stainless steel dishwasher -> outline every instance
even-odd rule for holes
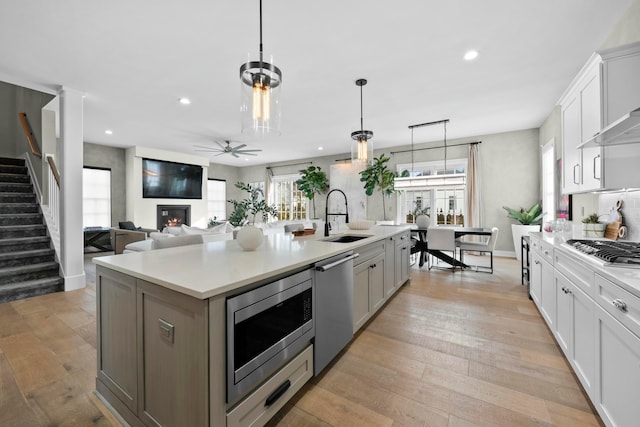
[[[315,316],[314,375],[318,375],[353,338],[353,259],[357,258],[360,254],[349,251],[315,264]]]

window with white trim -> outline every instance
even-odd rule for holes
[[[270,195],[269,200],[275,204],[278,211],[277,220],[304,220],[308,219],[309,201],[301,190],[299,190],[296,181],[300,178],[300,174],[273,176],[270,188]]]
[[[111,227],[111,170],[99,168],[83,167],[83,227]]]
[[[555,155],[554,140],[551,140],[541,148],[542,190],[542,204],[544,215],[544,221],[552,221],[555,219],[556,205],[555,182],[556,171],[555,170]]]
[[[221,220],[226,219],[226,180],[208,179],[207,182],[207,205],[208,219]]]

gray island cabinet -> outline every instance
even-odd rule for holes
[[[372,317],[408,278],[408,230],[404,227],[377,227],[360,233],[369,237],[358,242],[346,244],[320,241],[321,236],[305,239],[294,239],[289,236],[268,236],[256,252],[244,252],[232,241],[96,258],[97,327],[98,331],[96,393],[127,424],[134,426],[262,426],[313,376],[313,344],[310,344],[239,400],[227,403],[226,301],[228,297],[256,288],[267,282],[310,267],[315,263],[346,251],[363,252],[362,262],[354,266],[354,331]],[[285,382],[289,386],[272,405],[264,404]],[[363,282],[361,271],[365,265],[371,276]]]

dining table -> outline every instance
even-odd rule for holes
[[[411,229],[412,236],[415,240],[415,244],[412,249],[411,253],[419,253],[419,266],[422,267],[428,254],[430,254],[455,267],[468,268],[470,266],[453,257],[439,250],[428,249],[428,228],[422,228],[416,227]],[[487,236],[491,236],[492,231],[491,228],[477,227],[466,227],[460,226],[444,227],[440,226],[439,228],[450,228],[454,229],[454,235],[456,239],[466,235]]]

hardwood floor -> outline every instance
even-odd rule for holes
[[[495,274],[439,271],[412,268],[412,279],[363,330],[322,376],[314,379],[274,417],[268,426],[439,426],[460,427],[483,426],[602,426],[602,422],[593,411],[545,324],[520,283],[519,263],[512,259],[496,258]],[[0,305],[0,415],[0,426],[121,426],[94,394],[96,362],[95,271],[88,254],[85,264],[88,287],[82,290],[47,295]]]

